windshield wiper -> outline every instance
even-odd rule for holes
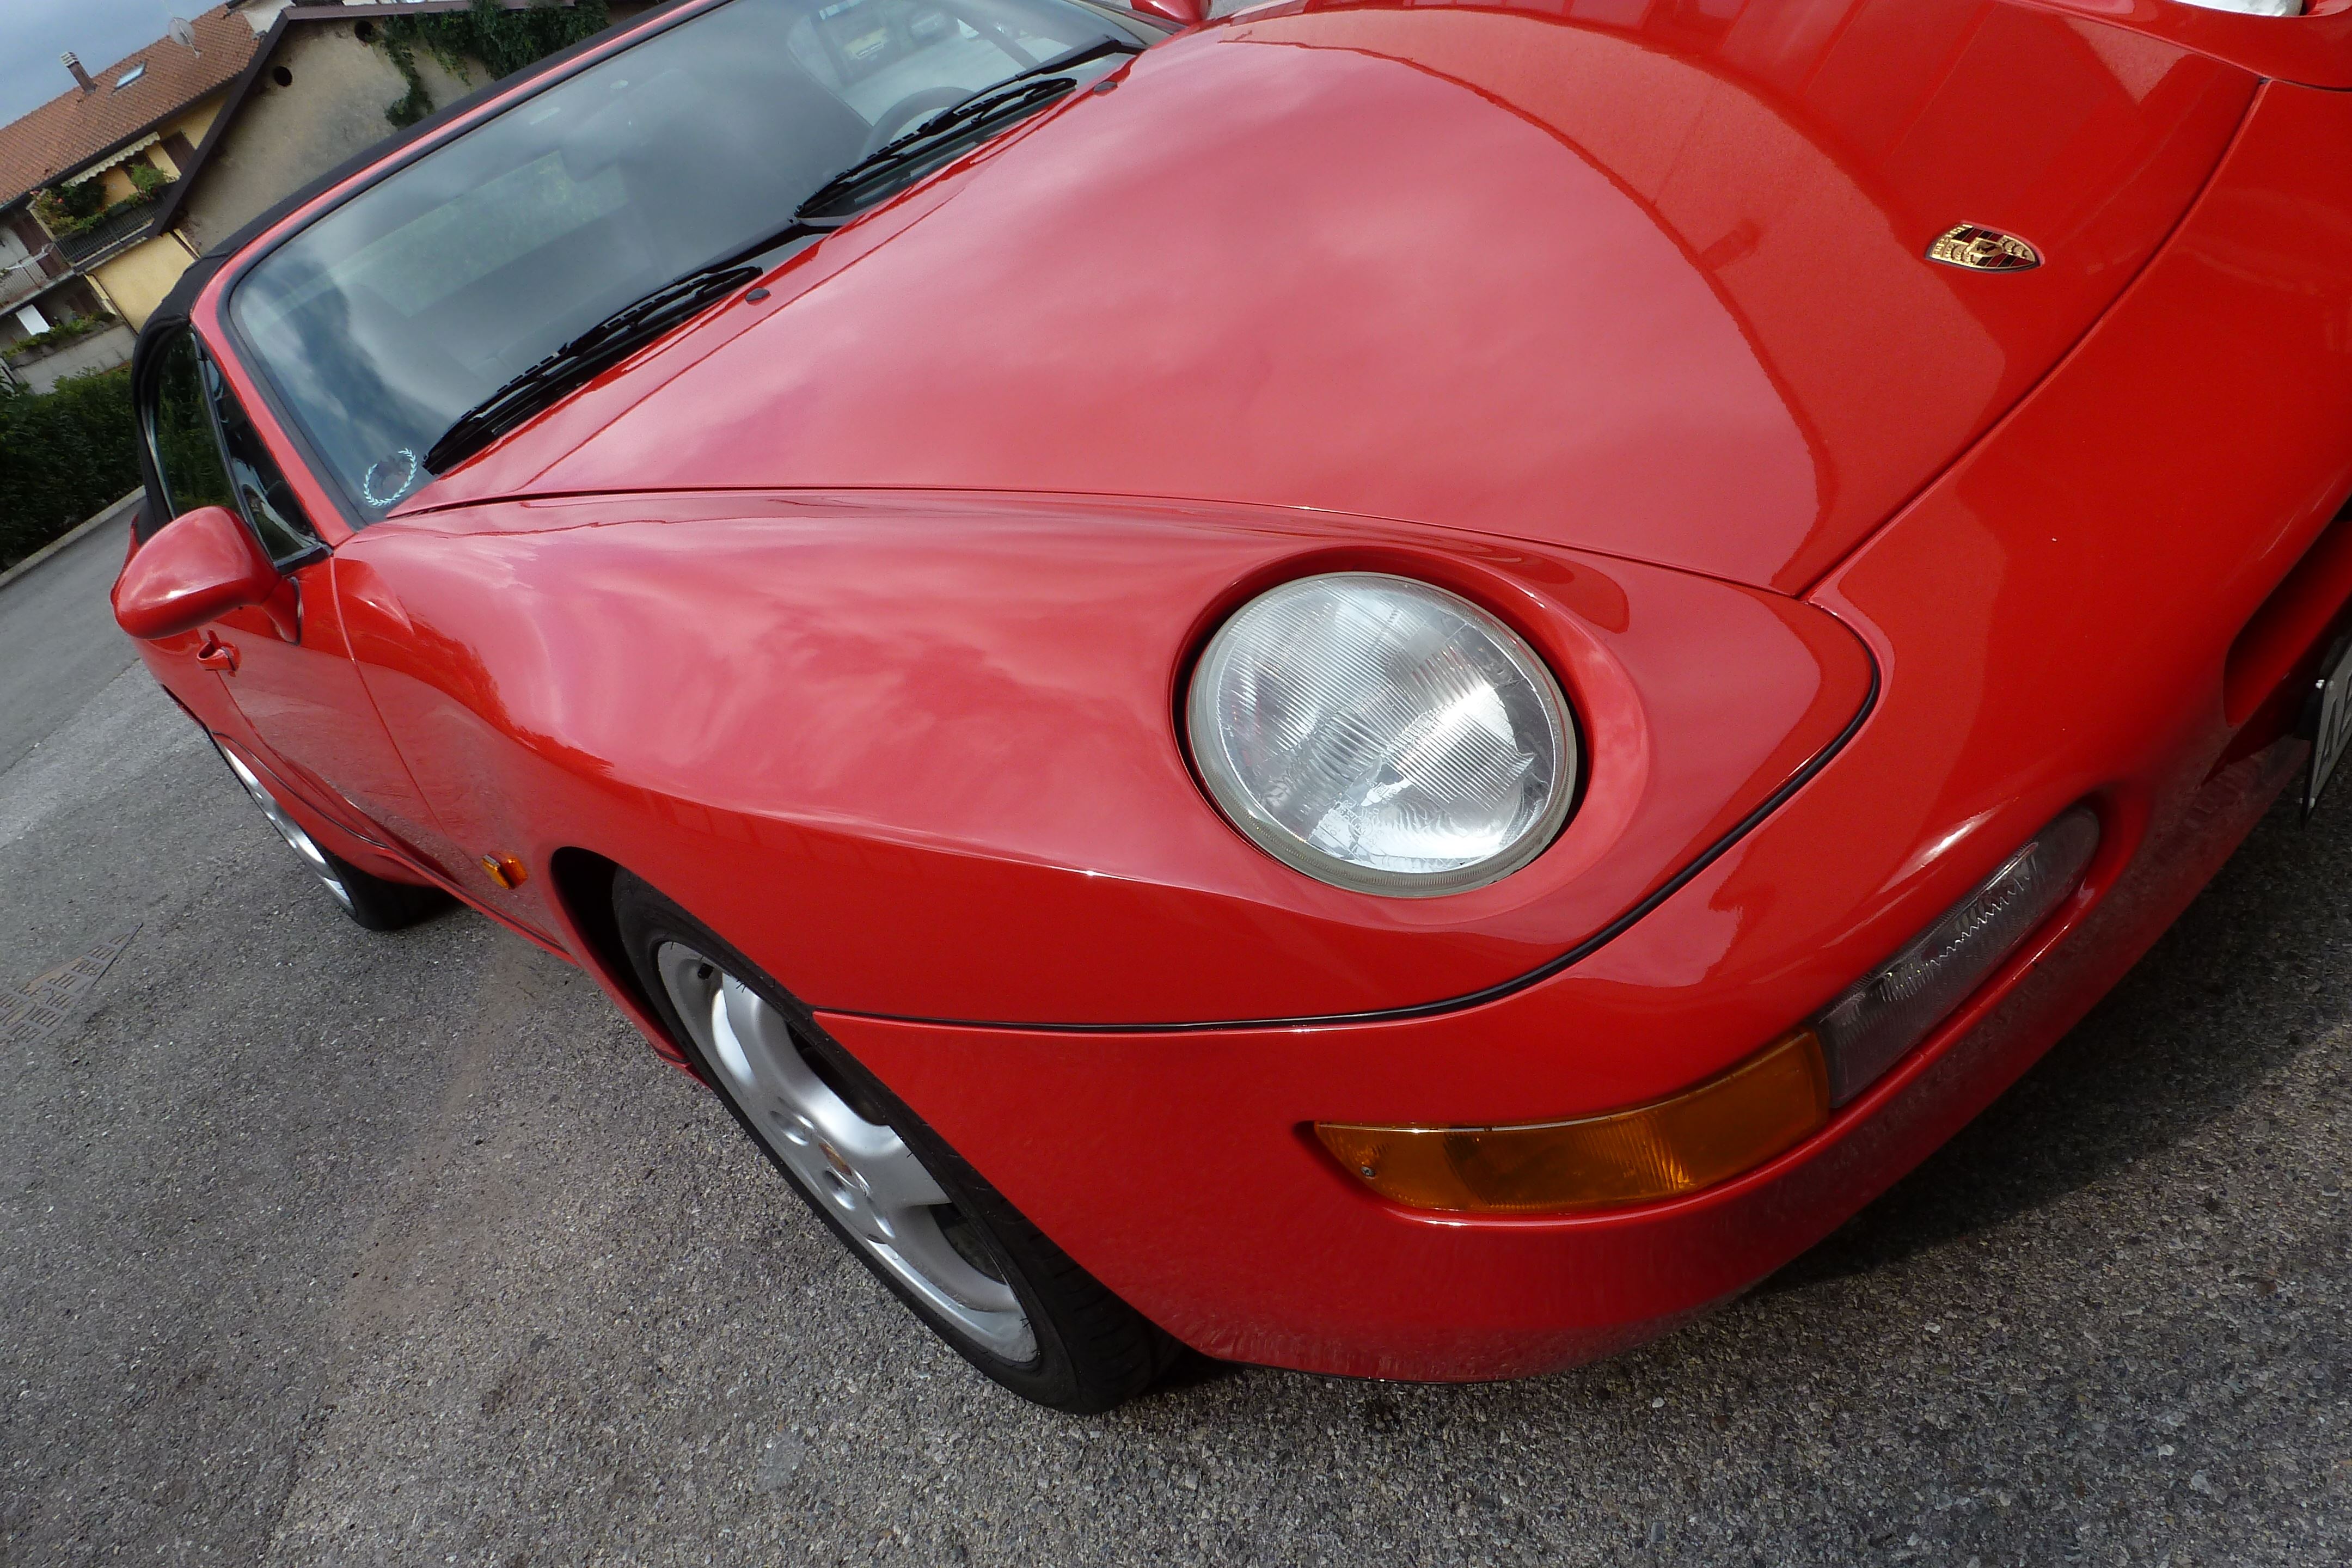
[[[1016,73],[950,106],[829,179],[800,205],[789,225],[728,257],[664,285],[609,315],[501,385],[459,416],[425,452],[422,466],[436,474],[473,454],[640,346],[762,272],[746,262],[799,238],[827,233],[868,203],[856,197],[968,140],[976,140],[1076,88],[1076,79],[1060,74],[1108,55],[1141,53],[1145,44],[1120,37],[1104,37]]]
[[[622,307],[502,384],[457,419],[424,456],[424,468],[437,474],[478,450],[642,345],[761,273],[758,267],[722,264],[691,272]]]
[[[989,91],[1014,81],[1062,72],[1112,54],[1139,55],[1147,46],[1135,40],[1108,34],[1092,43],[1081,45],[1011,76],[982,91]]]
[[[1106,37],[1072,49],[965,97],[828,179],[798,205],[795,225],[846,217],[869,203],[858,197],[867,190],[968,140],[975,140],[1076,88],[1076,79],[1058,74],[1108,55],[1139,53],[1144,46],[1128,38]]]
[[[940,156],[964,141],[978,139],[990,131],[1076,87],[1074,78],[1050,77],[1025,79],[969,98],[935,116],[829,179],[799,205],[794,217],[802,222],[846,217],[870,203],[860,196],[929,158]]]

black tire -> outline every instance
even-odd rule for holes
[[[320,845],[317,847],[341,885],[348,901],[341,903],[347,916],[362,928],[373,931],[389,931],[413,925],[450,907],[455,900],[436,888],[393,881],[361,870]]]
[[[360,869],[318,842],[279,805],[252,769],[214,738],[215,748],[234,776],[287,844],[320,880],[350,919],[365,930],[383,932],[410,925],[448,906],[450,899],[437,889],[382,879]]]
[[[816,1025],[810,1010],[715,932],[635,875],[622,870],[614,880],[613,900],[618,935],[642,994],[670,1037],[743,1129],[838,1239],[937,1334],[981,1372],[1024,1399],[1061,1411],[1085,1415],[1107,1410],[1145,1390],[1181,1353],[1181,1347],[1102,1285],[1036,1228],[911,1110]],[[682,1020],[660,973],[657,953],[673,942],[706,956],[783,1016],[807,1067],[861,1117],[894,1131],[950,1200],[965,1236],[985,1250],[993,1274],[1017,1295],[1037,1342],[1034,1359],[1016,1365],[981,1344],[886,1269],[832,1210],[794,1172],[727,1087]]]

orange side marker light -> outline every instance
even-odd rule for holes
[[[1520,1125],[1470,1127],[1384,1126],[1318,1122],[1315,1134],[1349,1172],[1382,1196],[1412,1208],[1473,1214],[1517,1215],[1587,1211],[1655,1201],[1699,1190],[1755,1167],[1797,1143],[1826,1123],[1830,1111],[1828,1074],[1820,1043],[1810,1029],[1799,1029],[1729,1070],[1692,1089],[1641,1107],[1570,1121]]]

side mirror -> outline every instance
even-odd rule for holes
[[[130,556],[113,588],[111,599],[116,622],[132,637],[152,641],[186,632],[240,606],[264,605],[278,593],[282,580],[240,518],[225,507],[208,505],[181,515]]]
[[[1130,6],[1135,10],[1185,27],[1200,25],[1206,19],[1207,0],[1129,0]]]

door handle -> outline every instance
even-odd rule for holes
[[[199,665],[230,674],[234,674],[238,667],[239,658],[235,646],[222,641],[215,635],[207,631],[195,657]]]

